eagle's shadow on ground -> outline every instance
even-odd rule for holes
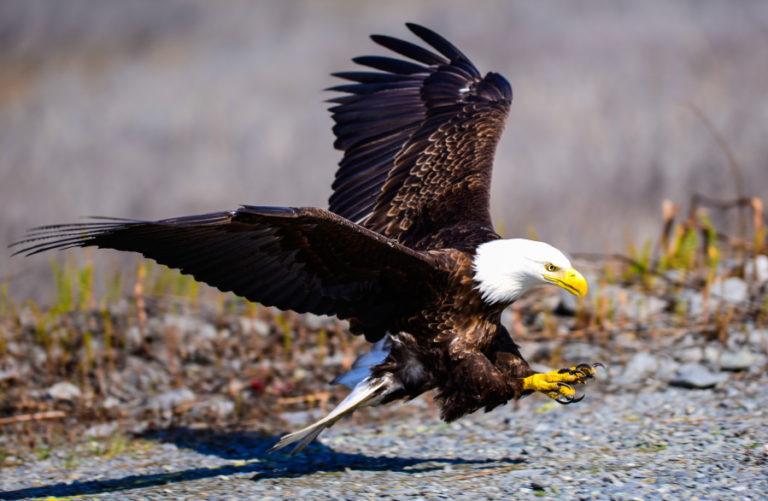
[[[339,452],[318,442],[313,443],[302,453],[293,457],[281,452],[271,454],[267,451],[277,441],[277,437],[251,432],[230,433],[182,428],[144,433],[137,437],[175,445],[180,448],[192,449],[199,453],[244,462],[213,467],[193,468],[181,471],[142,475],[130,475],[117,479],[65,482],[10,491],[0,491],[0,500],[11,500],[55,496],[79,496],[138,489],[214,477],[222,475],[253,474],[252,480],[295,478],[319,472],[343,472],[349,470],[378,471],[397,471],[407,473],[422,473],[442,469],[449,465],[515,465],[526,461],[518,458],[468,459],[452,457],[415,457],[369,456],[363,454]]]

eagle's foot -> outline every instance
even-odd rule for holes
[[[584,395],[576,396],[576,391],[571,384],[584,384],[590,379],[594,379],[597,367],[604,367],[602,363],[588,364],[583,363],[574,367],[562,369],[545,373],[539,373],[531,375],[523,380],[523,391],[537,391],[546,395],[561,404],[569,404],[577,402],[583,399]]]

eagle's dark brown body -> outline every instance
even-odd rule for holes
[[[391,329],[393,341],[389,356],[384,363],[372,368],[372,377],[380,377],[387,373],[394,374],[404,387],[386,396],[383,403],[402,398],[410,399],[435,388],[443,419],[450,421],[482,408],[489,410],[521,395],[522,391],[522,379],[533,373],[500,321],[501,313],[507,304],[490,305],[482,300],[473,277],[472,256],[468,252],[452,250],[430,252],[445,275],[446,285],[430,305],[401,325],[394,325]]]
[[[375,70],[335,74],[351,82],[331,89],[345,94],[331,99],[336,147],[344,151],[333,186],[328,209],[244,206],[232,211],[153,221],[137,221],[105,218],[95,222],[44,227],[31,231],[19,252],[35,253],[51,249],[90,246],[135,251],[225,291],[231,291],[250,300],[300,312],[334,315],[350,320],[351,329],[377,345],[376,363],[356,369],[352,393],[322,421],[283,438],[276,448],[299,440],[298,451],[334,422],[357,408],[415,396],[435,388],[444,419],[451,420],[481,408],[490,409],[530,391],[547,391],[555,399],[562,383],[523,383],[533,374],[500,321],[501,312],[518,294],[496,297],[495,289],[480,290],[475,261],[478,250],[500,240],[493,228],[488,205],[493,157],[511,104],[512,90],[506,80],[495,72],[482,76],[467,57],[446,40],[424,27],[408,24],[408,28],[436,51],[390,37],[374,35],[372,40],[409,60],[369,55],[354,61]],[[552,248],[553,256],[570,265],[564,255]],[[565,381],[576,381],[587,373],[580,373]],[[567,401],[574,401],[570,388]]]

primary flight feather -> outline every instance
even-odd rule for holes
[[[596,364],[583,364],[547,373],[537,373],[529,367],[500,321],[502,311],[531,287],[551,283],[582,297],[588,286],[563,253],[548,244],[522,239],[503,239],[493,230],[489,208],[492,161],[511,105],[512,91],[508,82],[496,73],[481,74],[465,55],[440,35],[419,25],[407,24],[407,28],[434,50],[395,38],[374,34],[371,40],[404,58],[365,55],[353,61],[373,70],[335,73],[350,83],[330,88],[344,95],[331,99],[337,148],[344,152],[332,186],[329,209],[245,206],[225,212],[152,221],[103,218],[87,223],[46,226],[31,230],[16,253],[32,254],[53,249],[90,246],[135,251],[211,285],[265,305],[349,319],[352,332],[374,343],[370,352],[357,360],[351,370],[333,380],[351,387],[351,393],[327,417],[278,441],[275,450],[296,442],[293,454],[307,446],[320,432],[359,407],[412,398],[435,389],[443,418],[450,421],[482,408],[487,410],[538,390],[561,403],[578,402],[573,386],[593,377]]]

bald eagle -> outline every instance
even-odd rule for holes
[[[579,400],[573,386],[594,377],[596,364],[584,364],[546,373],[532,371],[500,320],[502,311],[528,290],[540,284],[553,284],[582,298],[588,285],[562,252],[545,243],[522,239],[502,239],[493,229],[489,209],[489,192],[493,157],[511,104],[512,90],[507,80],[495,72],[482,76],[466,56],[440,35],[417,24],[407,24],[408,29],[433,49],[388,36],[373,35],[371,40],[405,58],[366,56],[352,60],[370,70],[333,74],[349,82],[329,89],[343,94],[330,100],[337,148],[344,152],[332,186],[329,209],[314,208],[244,206],[228,211],[153,221],[101,218],[85,223],[46,226],[30,230],[17,252],[29,255],[53,249],[92,246],[137,252],[216,287],[264,305],[349,319],[351,331],[373,343],[370,353],[360,357],[349,371],[333,380],[353,390],[327,417],[278,441],[273,450],[295,443],[294,454],[304,448],[326,428],[358,408],[411,398],[433,389],[444,420],[450,421],[483,408],[487,410],[538,391],[565,405]]]

